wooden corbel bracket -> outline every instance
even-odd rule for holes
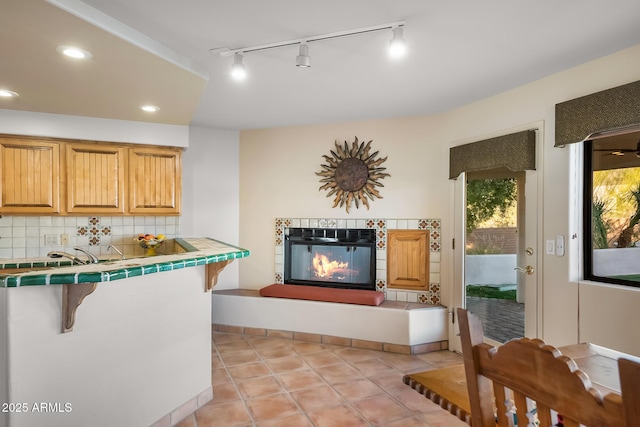
[[[217,283],[219,273],[230,263],[234,260],[225,260],[227,261],[222,261],[214,263],[207,264],[206,267],[205,292],[211,291]]]
[[[81,283],[79,284],[66,284],[62,285],[62,333],[64,333],[72,331],[75,321],[75,317],[76,311],[86,296],[90,295],[97,288],[97,283]]]

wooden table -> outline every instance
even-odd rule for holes
[[[470,406],[464,369],[464,365],[460,364],[441,369],[436,369],[403,376],[403,382],[439,405],[460,419],[470,424]],[[620,384],[617,363],[617,359],[621,357],[629,358],[640,362],[640,358],[589,343],[583,343],[558,348],[563,354],[573,359],[581,370],[588,375],[594,387],[604,395],[610,393],[620,393]]]

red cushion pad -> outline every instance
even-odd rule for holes
[[[274,297],[320,301],[345,303],[376,306],[380,304],[384,301],[384,295],[382,292],[366,290],[340,289],[314,286],[274,284],[260,289],[260,295],[266,297]]]

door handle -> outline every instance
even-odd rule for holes
[[[514,270],[515,270],[526,273],[527,275],[531,275],[534,273],[534,269],[532,266],[528,265],[527,266],[523,268],[521,267],[515,267]]]

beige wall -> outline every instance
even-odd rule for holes
[[[453,252],[448,244],[453,236],[453,184],[448,179],[448,155],[449,147],[522,128],[542,121],[542,161],[538,168],[543,175],[541,216],[537,220],[541,238],[546,239],[561,234],[568,238],[579,231],[573,199],[575,171],[571,154],[573,148],[554,148],[554,109],[556,103],[640,79],[640,45],[467,106],[438,115],[370,121],[247,131],[240,133],[240,244],[253,252],[240,266],[240,287],[259,288],[273,282],[274,258],[274,218],[281,217],[379,218],[442,218],[442,286],[443,300],[451,290]],[[539,270],[542,274],[542,337],[549,342],[558,345],[587,340],[640,355],[640,331],[627,327],[639,319],[637,307],[640,303],[640,292],[633,289],[622,289],[577,282],[579,263],[577,240],[570,239],[565,257],[545,256]],[[366,140],[373,139],[373,148],[389,158],[385,164],[391,177],[383,180],[382,199],[373,201],[370,212],[365,209],[353,210],[348,216],[344,210],[331,208],[332,204],[318,188],[320,184],[315,173],[336,139],[352,141],[354,136]]]
[[[238,180],[239,160],[238,149],[239,132],[235,131],[218,130],[200,127],[189,127],[189,146],[183,155],[183,192],[181,224],[180,233],[182,237],[197,236],[207,236],[234,245],[238,246],[239,212],[239,185]],[[227,266],[219,276],[216,289],[238,288],[238,266],[242,260],[238,260]]]

